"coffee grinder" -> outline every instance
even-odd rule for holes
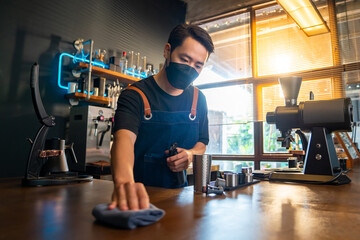
[[[32,145],[27,164],[25,176],[21,183],[25,186],[33,186],[56,185],[92,181],[92,176],[83,175],[79,175],[73,172],[69,172],[65,151],[69,148],[73,161],[77,162],[73,148],[73,144],[65,145],[65,140],[55,138],[46,140],[47,135],[49,128],[55,126],[55,117],[48,115],[45,110],[40,96],[39,87],[39,66],[36,62],[31,68],[30,86],[34,108],[37,116],[42,125],[38,131],[34,141],[31,141]]]
[[[281,136],[277,140],[281,142],[283,147],[289,148],[293,138],[291,134],[292,129],[300,129],[301,131],[310,132],[309,142],[304,138],[306,152],[303,172],[298,173],[280,172],[273,172],[270,176],[270,180],[278,181],[316,183],[331,184],[343,184],[351,182],[350,178],[341,170],[332,138],[331,133],[335,131],[352,131],[352,106],[350,98],[343,98],[327,100],[314,100],[301,102],[297,106],[297,97],[300,89],[302,77],[286,77],[278,79],[285,98],[285,106],[278,106],[274,112],[267,112],[266,119],[267,123],[272,124],[276,124],[276,128],[280,130]],[[303,134],[299,137],[305,138]]]

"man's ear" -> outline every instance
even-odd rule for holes
[[[165,59],[169,59],[170,58],[171,46],[169,43],[166,43],[164,49],[164,57]]]

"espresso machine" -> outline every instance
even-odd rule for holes
[[[39,120],[42,125],[38,131],[34,140],[29,140],[32,145],[29,155],[27,163],[25,176],[22,180],[22,184],[25,186],[36,186],[57,185],[92,181],[93,176],[84,175],[80,175],[76,172],[70,172],[68,166],[68,162],[66,155],[66,150],[70,150],[71,157],[74,163],[77,164],[76,156],[73,150],[74,143],[66,145],[65,140],[58,138],[46,139],[49,128],[54,127],[55,125],[55,117],[48,115],[45,110],[40,96],[39,85],[39,66],[36,62],[31,68],[30,87],[34,109]]]
[[[291,134],[293,129],[297,129],[303,143],[303,148],[306,152],[303,172],[298,173],[282,172],[272,172],[269,179],[275,181],[298,182],[312,183],[335,184],[343,184],[351,182],[350,178],[341,170],[333,142],[331,133],[337,131],[352,131],[352,106],[350,98],[343,98],[327,100],[313,100],[301,102],[297,105],[297,99],[301,84],[302,77],[284,77],[278,79],[285,98],[285,106],[278,106],[274,112],[268,112],[266,116],[266,120],[268,124],[275,124],[277,129],[281,131],[281,136],[276,140],[281,142],[283,147],[289,148],[294,139]],[[309,142],[302,132],[310,132]]]
[[[69,163],[69,167],[72,171],[83,172],[87,172],[86,168],[89,163],[93,163],[103,161],[110,163],[111,132],[113,123],[114,111],[112,108],[101,107],[90,105],[84,106],[73,106],[70,111],[69,128],[68,140],[74,143],[74,150],[79,164]]]

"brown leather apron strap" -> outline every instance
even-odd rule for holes
[[[125,89],[135,90],[141,95],[144,105],[144,117],[145,119],[149,119],[152,117],[151,113],[151,109],[147,98],[143,92],[139,89],[133,86],[130,86]],[[197,117],[196,116],[198,97],[199,91],[197,87],[194,87],[193,101],[192,103],[191,112],[189,116],[190,119],[193,120]]]
[[[199,91],[197,87],[194,87],[193,101],[192,104],[190,116],[189,116],[191,120],[194,120],[196,117],[196,113],[198,98]]]
[[[150,119],[152,117],[151,113],[151,109],[147,98],[143,92],[138,88],[133,86],[130,86],[125,89],[127,89],[134,90],[138,92],[141,96],[144,104],[144,118],[146,119]]]

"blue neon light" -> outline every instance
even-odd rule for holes
[[[62,60],[63,56],[66,56],[72,58],[74,63],[79,62],[89,63],[90,61],[89,59],[85,59],[89,56],[89,54],[85,55],[82,49],[81,55],[80,57],[75,55],[73,55],[66,53],[61,53],[59,57],[58,74],[58,85],[60,88],[68,90],[68,86],[63,86],[61,83],[61,78]],[[146,72],[138,73],[132,68],[127,68],[124,73],[130,76],[136,77],[139,78],[146,78],[147,76]],[[96,60],[91,62],[93,66],[97,66],[102,68],[109,69],[109,65],[102,63],[104,62],[96,61]],[[82,92],[79,89],[78,92]],[[92,95],[92,92],[89,93]]]
[[[89,54],[85,56],[82,51],[81,57],[79,57],[66,53],[64,53],[60,54],[59,58],[58,75],[58,85],[60,88],[68,90],[68,87],[61,84],[61,76],[62,60],[63,56],[66,56],[72,58],[74,62],[81,62],[88,63],[91,61],[85,58],[89,55]],[[96,66],[109,69],[108,68],[108,65],[107,65],[102,62],[97,61],[93,61],[91,62],[93,66]]]
[[[145,78],[147,77],[146,72],[144,72],[140,73],[140,74],[134,71],[133,68],[129,68],[125,70],[125,74],[131,76],[139,78]]]

